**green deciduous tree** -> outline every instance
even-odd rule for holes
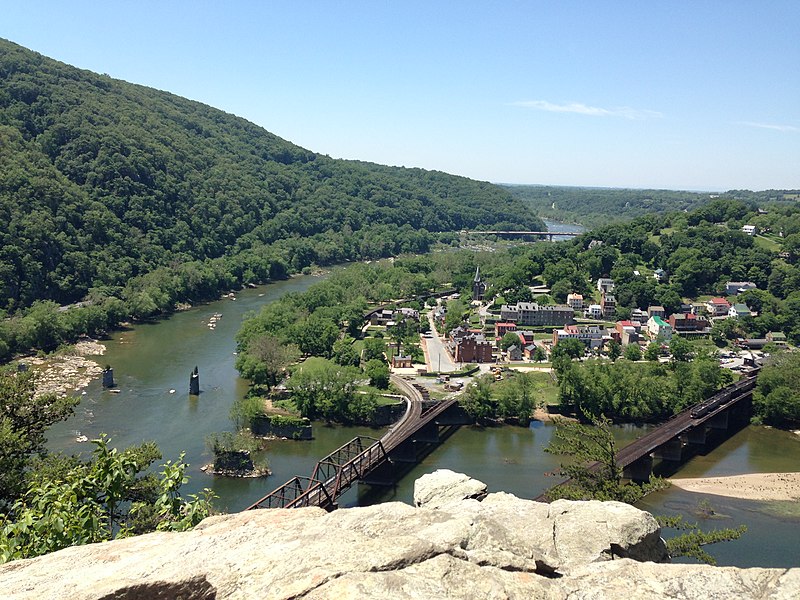
[[[631,343],[626,346],[623,354],[625,359],[635,362],[641,360],[642,356],[641,348],[638,343]]]
[[[614,362],[621,356],[622,352],[622,348],[619,342],[613,339],[609,343],[608,351],[608,355],[610,359]]]
[[[365,362],[375,359],[381,360],[385,360],[386,342],[381,338],[365,338],[362,357]]]
[[[523,373],[516,373],[501,384],[498,388],[497,412],[500,417],[517,419],[523,425],[527,425],[537,404],[536,384],[531,375]]]
[[[519,337],[516,333],[512,332],[507,332],[499,342],[499,346],[501,350],[506,351],[513,345],[519,346],[521,342]]]
[[[360,359],[359,354],[354,345],[352,338],[338,339],[334,344],[332,354],[333,361],[342,366],[358,366]]]
[[[784,353],[772,358],[771,362],[763,368],[759,375],[757,387],[754,397],[754,410],[756,419],[766,424],[784,427],[792,427],[800,423],[800,355],[793,353]]]
[[[571,480],[569,485],[554,487],[550,492],[551,498],[614,500],[633,503],[643,495],[642,489],[634,484],[622,483],[622,469],[616,461],[617,448],[610,426],[610,420],[597,416],[589,425],[559,419],[553,439],[544,451],[569,457],[569,461],[561,465],[561,474]]]
[[[657,361],[661,353],[660,343],[656,342],[650,342],[647,346],[644,353],[644,358],[649,361]]]
[[[271,335],[262,335],[250,339],[245,351],[237,356],[236,367],[243,377],[250,379],[255,385],[265,385],[270,388],[276,385],[283,379],[286,368],[298,359],[300,352],[296,345],[284,344],[276,337]]]
[[[674,334],[670,340],[669,344],[669,348],[673,363],[674,362],[688,362],[692,356],[692,348],[690,343],[686,339]]]
[[[336,322],[329,318],[320,316],[312,313],[307,319],[296,324],[294,330],[293,340],[297,345],[302,353],[308,356],[320,356],[328,358],[332,355],[334,342],[339,338],[340,333]]]
[[[36,556],[74,545],[102,541],[132,534],[156,530],[178,531],[188,529],[210,514],[211,491],[205,490],[202,494],[183,499],[179,492],[181,485],[187,481],[182,455],[175,464],[169,461],[163,465],[160,476],[143,474],[160,455],[153,444],[147,444],[120,452],[109,447],[106,438],[92,440],[96,446],[88,463],[68,463],[70,468],[55,478],[34,478],[25,495],[14,503],[5,515],[0,515],[0,562]]]
[[[491,389],[493,378],[489,375],[482,375],[469,384],[460,399],[459,402],[469,415],[479,423],[484,423],[494,416],[496,412],[495,402],[492,397],[492,393]]]
[[[377,359],[370,359],[364,366],[364,373],[369,377],[371,385],[380,389],[387,389],[389,385],[390,375],[388,366],[384,361]]]
[[[354,407],[358,404],[358,412],[363,412],[363,408],[358,402],[357,385],[362,376],[360,370],[352,367],[343,367],[324,359],[314,359],[314,362],[306,362],[297,367],[287,383],[287,387],[291,390],[294,403],[302,416],[312,419],[321,418],[329,421],[350,422],[354,420]]]
[[[45,453],[45,432],[49,426],[68,417],[78,402],[77,398],[59,398],[52,394],[35,395],[36,374],[32,371],[22,372],[7,370],[0,372],[0,509],[17,498],[24,492],[26,485],[26,473],[32,457]]]

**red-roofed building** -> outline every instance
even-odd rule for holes
[[[725,298],[717,297],[711,299],[706,302],[706,311],[712,316],[723,316],[727,315],[731,306]]]
[[[670,316],[668,320],[669,324],[675,332],[684,332],[701,331],[710,326],[708,321],[693,314],[685,314],[675,313]]]
[[[495,336],[498,340],[502,338],[505,334],[509,332],[513,332],[517,330],[517,325],[512,322],[496,322],[495,325]]]
[[[623,320],[616,323],[614,329],[610,331],[611,337],[624,346],[638,341],[641,330],[641,325],[640,323],[628,320]]]
[[[520,330],[515,332],[520,339],[522,349],[527,345],[534,343],[535,339],[534,332],[527,330]]]

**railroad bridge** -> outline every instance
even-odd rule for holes
[[[375,485],[391,485],[457,429],[461,425],[472,422],[454,398],[434,403],[430,402],[427,390],[402,378],[392,375],[391,380],[406,398],[407,406],[404,416],[379,439],[362,436],[357,437],[318,461],[310,477],[296,476],[246,509],[273,508],[295,508],[309,506],[316,506],[329,510],[337,509],[339,497],[355,483],[360,482]]]
[[[706,448],[713,438],[727,437],[748,423],[752,412],[752,394],[756,384],[757,370],[739,381],[724,388],[708,399],[684,410],[647,434],[618,451],[616,455],[617,465],[623,469],[623,476],[633,481],[642,482],[648,481],[653,471],[654,460],[676,464]],[[547,501],[546,493],[536,497],[536,501]],[[568,480],[557,485],[569,484]]]

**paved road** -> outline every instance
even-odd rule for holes
[[[438,336],[433,318],[429,313],[429,319],[431,330],[431,337],[423,338],[427,347],[426,358],[427,366],[429,371],[447,372],[453,372],[458,370],[457,366],[453,361],[451,356]]]

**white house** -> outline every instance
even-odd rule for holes
[[[728,312],[728,316],[733,318],[746,317],[751,315],[750,309],[745,304],[741,303],[735,303],[730,307]]]
[[[584,314],[585,318],[600,319],[603,317],[603,312],[602,308],[600,304],[591,304],[585,309]]]
[[[599,278],[597,281],[597,288],[600,293],[609,292],[613,291],[615,285],[613,279],[609,278]]]
[[[568,325],[560,330],[554,330],[553,335],[553,346],[563,339],[577,339],[583,343],[588,347],[592,349],[598,348],[602,346],[604,342],[603,338],[605,330],[597,326],[586,326]]]
[[[672,330],[671,326],[667,323],[659,316],[652,316],[648,321],[647,328],[648,326],[648,331],[652,339],[660,338],[664,340],[671,340]]]
[[[706,303],[706,311],[712,316],[722,316],[727,315],[731,305],[726,299],[719,297],[710,299]]]
[[[751,236],[755,235],[756,231],[756,226],[747,224],[749,225],[744,225],[742,228],[742,232],[746,233],[746,234]]]
[[[726,283],[726,295],[732,295],[736,294],[752,289],[756,289],[757,287],[756,283],[743,281],[738,282],[730,281]]]

